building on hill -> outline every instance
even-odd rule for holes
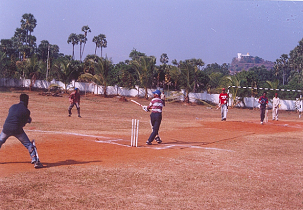
[[[237,53],[237,57],[233,58],[231,63],[229,66],[229,70],[231,74],[235,74],[236,73],[244,70],[246,71],[254,67],[259,67],[264,66],[267,70],[271,70],[273,67],[275,62],[267,61],[257,56],[256,57],[252,56],[248,53],[247,54]]]
[[[248,55],[250,54],[248,53],[245,55],[241,53],[237,53],[238,57],[237,56],[239,62],[242,58],[243,59],[248,58],[253,56]]]

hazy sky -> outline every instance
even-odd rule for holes
[[[129,59],[129,54],[133,48],[148,55],[156,56],[158,65],[161,53],[167,53],[170,64],[173,59],[182,60],[194,58],[201,58],[206,64],[213,63],[230,63],[239,52],[244,54],[248,53],[253,56],[258,56],[266,60],[274,61],[283,54],[288,54],[298,43],[303,37],[303,1],[261,1],[239,0],[106,0],[0,0],[0,39],[10,39],[14,34],[15,30],[21,26],[20,21],[24,13],[32,13],[37,20],[37,25],[32,34],[36,36],[38,46],[42,40],[47,40],[52,44],[58,45],[62,53],[72,55],[72,45],[67,43],[68,36],[72,33],[80,34],[82,26],[87,25],[91,28],[92,32],[88,34],[88,41],[86,45],[84,54],[94,54],[95,45],[92,41],[93,37],[103,33],[107,36],[108,47],[103,50],[103,56],[107,55],[115,63]],[[79,59],[79,44],[75,49],[76,59]],[[97,52],[100,57],[100,47]]]

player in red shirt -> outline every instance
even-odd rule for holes
[[[225,91],[225,88],[222,88],[222,91],[219,96],[219,107],[221,107],[221,121],[226,121],[227,112],[228,108],[228,100],[229,96],[228,95]]]
[[[69,117],[72,115],[71,111],[74,106],[76,106],[78,114],[78,118],[79,116],[81,119],[80,112],[80,96],[79,89],[77,88],[75,88],[73,92],[70,94],[69,99],[70,105],[68,109]]]

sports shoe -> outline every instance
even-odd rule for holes
[[[152,145],[152,143],[148,141],[145,143],[148,145]]]
[[[263,122],[259,123],[262,125],[263,125]]]
[[[41,162],[40,161],[36,161],[34,167],[34,168],[39,169],[37,168],[42,168],[43,166]]]
[[[161,141],[160,137],[156,137],[155,139],[158,144],[162,143],[162,139]]]
[[[71,114],[69,114],[68,117],[71,117]]]
[[[79,115],[78,116],[79,118],[83,118]]]

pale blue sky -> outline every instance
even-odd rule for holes
[[[122,0],[116,1],[110,0],[0,0],[0,39],[7,39],[13,36],[16,28],[20,26],[20,21],[24,13],[32,13],[37,20],[37,26],[32,34],[36,36],[38,46],[41,40],[47,40],[52,44],[58,44],[61,53],[72,55],[72,45],[67,43],[68,36],[72,33],[80,34],[82,26],[87,25],[91,28],[92,32],[88,34],[88,40],[84,54],[94,54],[94,48],[93,37],[100,34],[106,34],[108,43],[108,47],[103,50],[103,55],[107,55],[115,63],[129,59],[129,54],[133,48],[148,55],[156,56],[158,64],[161,53],[167,53],[171,63],[172,59],[182,60],[194,58],[201,58],[206,64],[213,63],[231,63],[232,59],[239,52],[244,54],[248,53],[253,56],[258,56],[266,60],[274,61],[283,54],[288,54],[298,43],[303,37],[303,1],[271,1],[225,0]],[[79,60],[79,46],[75,46],[75,57]],[[100,57],[100,48],[97,53]]]

